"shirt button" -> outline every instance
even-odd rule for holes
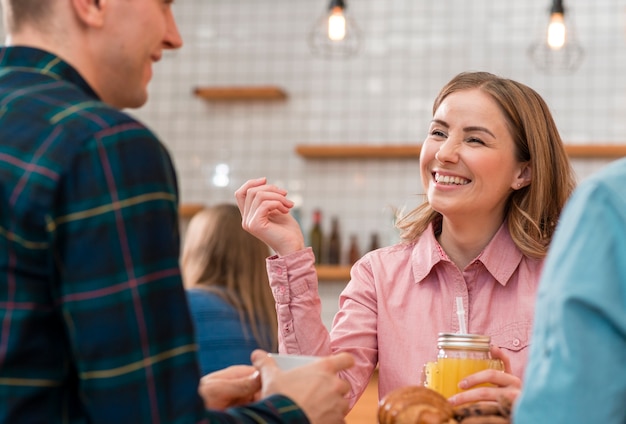
[[[276,270],[275,271],[277,275],[282,276],[283,272],[282,268],[278,267],[274,269]]]
[[[519,347],[520,343],[521,343],[519,339],[517,339],[517,338],[513,340],[513,346],[518,347]]]

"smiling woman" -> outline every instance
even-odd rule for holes
[[[478,88],[452,92],[441,103],[437,109],[429,129],[429,134],[423,144],[420,159],[422,174],[422,183],[425,188],[430,207],[446,218],[442,225],[447,226],[451,220],[456,227],[472,225],[479,232],[474,236],[474,247],[465,249],[451,257],[459,269],[464,269],[467,264],[478,255],[500,226],[504,219],[506,207],[510,194],[531,184],[531,171],[529,157],[518,152],[503,112],[490,95]],[[452,241],[447,239],[451,234],[447,231],[442,231],[439,241],[450,256],[449,245]]]
[[[305,245],[299,225],[288,212],[295,204],[286,197],[286,191],[270,184],[263,178],[247,181],[236,193],[244,228],[268,244],[278,255],[268,259],[267,266],[275,298],[281,332],[281,352],[321,356],[333,352],[351,352],[356,358],[356,366],[340,374],[353,385],[349,400],[353,406],[365,390],[375,369],[379,367],[379,392],[381,396],[399,387],[415,384],[419,378],[419,371],[432,355],[439,332],[457,333],[461,328],[455,313],[458,298],[463,308],[466,331],[490,336],[494,346],[492,355],[505,363],[505,372],[483,371],[466,377],[468,390],[450,399],[459,403],[482,400],[496,400],[500,395],[512,400],[518,395],[525,366],[533,314],[533,304],[542,263],[560,212],[574,185],[574,177],[564,147],[549,110],[541,97],[528,86],[484,72],[458,74],[441,91],[433,104],[433,118],[420,155],[421,176],[426,196],[424,203],[401,218],[397,225],[402,232],[401,243],[369,252],[353,265],[350,281],[340,297],[340,307],[329,335],[321,319],[313,253]],[[491,382],[491,387],[471,391],[472,386]]]
[[[493,222],[499,226],[506,216],[510,232],[519,248],[531,257],[543,258],[562,207],[574,186],[574,177],[561,138],[545,101],[533,89],[514,81],[481,72],[460,74],[443,88],[433,105],[433,118],[428,136],[422,146],[420,161],[423,184],[429,200],[406,216],[398,225],[404,231],[403,238],[408,241],[424,231],[426,226],[439,216],[445,216],[444,211],[439,211],[430,203],[439,199],[433,175],[437,171],[444,175],[454,171],[467,173],[468,180],[475,179],[467,188],[475,197],[464,200],[461,210],[467,213],[482,206],[485,214],[496,213],[494,222],[483,214],[471,217],[472,225],[476,227],[476,220],[486,218],[486,224]],[[456,198],[451,206],[459,206]],[[487,199],[492,199],[490,207]],[[493,227],[489,234],[495,233]]]

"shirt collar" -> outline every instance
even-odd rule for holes
[[[524,256],[522,252],[514,242],[508,229],[508,222],[505,220],[495,235],[482,252],[478,256],[476,260],[480,261],[485,267],[500,284],[505,286],[515,271],[518,267]]]
[[[11,46],[0,48],[0,62],[1,72],[5,72],[11,68],[19,68],[20,71],[37,73],[48,76],[54,79],[66,81],[72,83],[88,95],[96,100],[100,100],[98,96],[95,92],[78,72],[77,70],[57,56],[43,50],[31,47],[19,46]]]
[[[523,254],[514,242],[509,232],[506,219],[492,239],[481,253],[474,260],[481,262],[486,269],[501,285],[505,286],[521,262]],[[435,237],[435,228],[441,225],[439,221],[432,222],[417,241],[412,253],[413,272],[415,281],[419,283],[425,279],[439,262],[451,262]]]
[[[416,241],[412,253],[413,274],[416,282],[420,282],[426,278],[430,273],[433,267],[442,261],[449,261],[447,256],[439,244],[435,237],[435,228],[439,227],[440,221],[435,220],[435,226],[432,221],[427,228]]]

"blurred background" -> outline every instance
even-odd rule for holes
[[[328,235],[331,217],[339,217],[345,263],[350,235],[356,235],[361,251],[367,251],[371,234],[378,233],[380,246],[398,240],[393,225],[393,209],[413,207],[421,201],[417,156],[311,159],[295,152],[298,145],[417,146],[425,138],[434,97],[444,83],[460,71],[483,70],[521,81],[537,90],[550,106],[565,142],[574,145],[626,145],[626,0],[564,0],[567,52],[553,59],[544,45],[553,0],[496,1],[492,0],[346,0],[348,54],[324,54],[318,41],[330,0],[177,0],[172,7],[185,43],[179,51],[167,52],[156,67],[147,106],[130,112],[154,130],[172,153],[178,172],[182,204],[208,204],[234,200],[233,193],[246,179],[262,176],[288,189],[292,199],[297,202],[305,235],[309,231],[314,208],[322,211],[322,230]],[[279,91],[280,99],[244,99],[227,101],[196,95],[196,90],[228,87],[253,88],[269,86]],[[580,180],[615,158],[574,158],[574,166]],[[333,300],[346,281],[320,286],[323,295]],[[334,312],[331,306],[325,318],[328,322]]]
[[[299,206],[303,229],[308,232],[314,208],[322,209],[322,228],[328,233],[332,216],[339,216],[343,245],[347,250],[349,235],[356,234],[362,250],[366,250],[371,233],[378,232],[381,246],[397,240],[392,225],[394,208],[410,208],[421,201],[417,158],[311,159],[296,154],[297,145],[417,145],[424,139],[431,116],[432,101],[443,84],[460,71],[484,70],[521,81],[537,90],[550,105],[566,144],[624,144],[626,140],[626,0],[572,0],[564,2],[568,41],[582,51],[572,66],[559,67],[558,58],[551,69],[531,57],[531,46],[544,43],[553,0],[498,1],[494,0],[345,0],[346,12],[358,28],[357,48],[346,57],[322,55],[312,47],[312,31],[320,29],[320,20],[328,11],[330,0],[179,0],[173,7],[185,44],[179,51],[167,52],[156,68],[148,104],[134,113],[160,136],[172,153],[178,170],[182,203],[209,204],[233,200],[233,191],[249,178],[263,176],[287,189]],[[287,95],[283,100],[210,100],[194,95],[195,88],[276,86]],[[611,159],[573,159],[579,178],[583,178]]]

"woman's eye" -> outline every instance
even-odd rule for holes
[[[445,133],[439,130],[432,130],[430,133],[431,136],[440,137],[445,137]]]
[[[472,137],[468,139],[467,140],[468,143],[472,143],[485,144],[482,140],[477,138]]]

